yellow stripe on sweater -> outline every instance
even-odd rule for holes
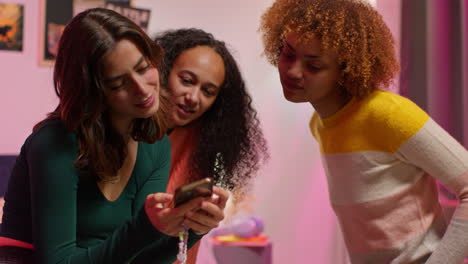
[[[380,151],[393,153],[405,142],[415,134],[427,121],[429,117],[426,113],[415,104],[409,100],[396,94],[389,92],[377,90],[361,101],[353,99],[344,109],[329,117],[322,119],[315,113],[310,122],[310,127],[313,134],[320,143],[322,153],[330,154],[351,152],[368,151]]]

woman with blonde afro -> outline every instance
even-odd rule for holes
[[[408,99],[386,90],[400,69],[394,51],[394,41],[390,31],[378,13],[367,2],[356,0],[277,0],[262,16],[260,29],[264,43],[264,51],[269,62],[278,67],[284,98],[295,103],[309,102],[315,110],[309,124],[312,135],[319,143],[323,165],[327,175],[330,200],[339,222],[352,263],[461,263],[468,252],[468,152],[426,113]],[[460,202],[450,222],[445,221],[438,199],[436,179],[458,195]]]

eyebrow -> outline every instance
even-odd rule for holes
[[[197,81],[199,80],[196,74],[189,70],[181,70],[180,73],[186,73],[190,75],[192,76],[190,77],[197,79]],[[214,87],[215,89],[219,89],[219,87],[213,83],[211,82],[210,81],[207,85],[211,87]]]
[[[312,59],[317,59],[321,57],[317,55],[316,55],[305,54],[304,57]],[[287,47],[293,51],[296,51],[294,47],[287,41],[286,40],[284,41]]]
[[[126,74],[127,73],[116,76],[104,79],[104,82],[108,82],[106,83],[112,82],[121,78],[125,76]],[[134,64],[133,69],[136,69],[145,59],[146,58],[142,55],[135,65]]]

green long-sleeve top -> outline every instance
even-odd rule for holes
[[[167,184],[170,165],[170,145],[167,136],[153,144],[139,142],[136,161],[131,177],[119,198],[114,201],[108,201],[98,187],[96,181],[82,176],[73,164],[78,154],[77,136],[65,128],[60,120],[48,120],[29,136],[22,147],[11,176],[5,199],[3,222],[0,235],[33,244],[38,263],[126,263],[140,253],[145,252],[136,259],[150,263],[172,263],[177,253],[177,238],[170,237],[156,230],[149,221],[143,207],[147,195],[151,193],[164,192]],[[200,238],[191,232],[190,245]]]

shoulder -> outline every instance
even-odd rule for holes
[[[27,139],[24,146],[28,151],[33,152],[35,156],[42,155],[48,156],[53,155],[59,156],[65,154],[72,154],[76,155],[77,147],[77,142],[76,135],[72,132],[66,129],[62,121],[58,119],[56,120],[47,120],[42,123]]]
[[[160,191],[164,191],[169,173],[171,162],[171,152],[170,143],[166,134],[162,139],[152,143],[139,142],[138,146],[139,146],[137,159],[137,163],[135,164],[136,178],[137,183],[140,187],[139,188],[145,184],[154,180],[162,180],[164,183],[164,188]]]
[[[372,131],[372,134],[376,135],[380,138],[384,138],[389,151],[394,151],[402,144],[414,135],[426,124],[429,119],[428,114],[413,102],[407,98],[390,92],[380,90],[373,93],[363,100],[362,105],[362,111],[366,112],[364,122],[367,131]]]
[[[46,120],[30,135],[23,146],[20,154],[25,160],[30,171],[30,177],[36,181],[53,182],[55,187],[61,184],[65,185],[78,180],[79,173],[74,166],[74,162],[78,155],[78,146],[75,134],[65,128],[61,120]]]
[[[157,141],[153,143],[148,143],[140,142],[140,146],[141,146],[144,153],[145,153],[144,158],[150,160],[148,161],[160,163],[161,162],[166,162],[168,159],[170,162],[171,144],[167,135],[165,135],[162,139]]]
[[[372,94],[371,94],[369,98],[365,99],[365,104],[374,123],[389,129],[399,130],[403,130],[402,132],[413,134],[425,124],[429,118],[428,114],[413,102],[407,98],[391,92],[383,91],[379,90]]]

